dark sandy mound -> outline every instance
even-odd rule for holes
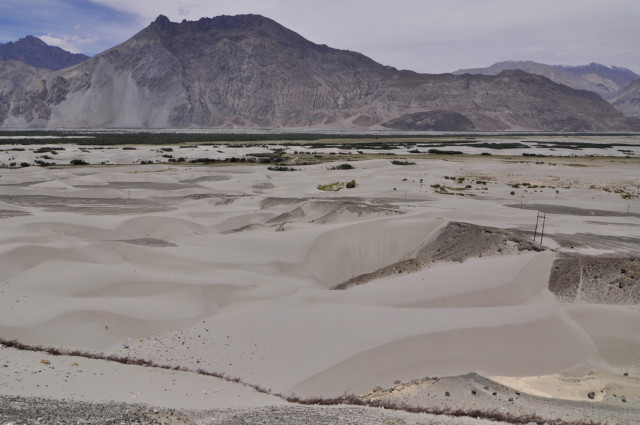
[[[62,197],[43,195],[0,195],[0,201],[24,207],[32,207],[41,208],[47,211],[58,212],[67,212],[91,215],[141,214],[146,213],[164,212],[176,209],[168,204],[169,200],[161,200],[149,198],[145,199],[109,198]]]
[[[157,247],[173,247],[177,246],[176,244],[162,239],[152,238],[140,238],[136,239],[129,239],[115,240],[114,242],[126,243],[140,246]]]
[[[564,254],[554,262],[549,281],[549,290],[561,300],[567,302],[574,302],[579,301],[597,304],[640,304],[640,257],[607,255],[599,256],[589,256],[577,254]]]
[[[31,213],[23,211],[17,210],[12,210],[0,209],[0,219],[3,218],[7,218],[32,215],[31,214]]]
[[[256,223],[251,223],[253,224],[249,224],[236,228],[230,229],[225,231],[221,231],[220,234],[230,234],[242,232],[247,231],[252,231],[268,229],[269,227],[262,224]],[[274,228],[278,229],[278,226]]]
[[[588,247],[596,249],[616,251],[622,253],[626,253],[632,255],[640,255],[640,237],[626,236],[615,236],[587,233],[576,233],[574,234],[558,234],[548,235],[553,239],[563,248],[581,248]],[[630,226],[627,222],[625,225]]]
[[[433,239],[427,241],[405,260],[386,266],[373,272],[359,275],[332,287],[332,289],[345,289],[377,279],[400,273],[415,272],[436,261],[457,261],[461,262],[470,257],[510,254],[525,250],[532,251],[545,251],[545,247],[529,239],[525,236],[512,231],[489,227],[479,226],[467,223],[451,222]]]
[[[636,213],[629,213],[625,211],[615,211],[592,209],[586,209],[559,205],[545,204],[512,204],[504,206],[514,208],[536,210],[543,213],[552,214],[557,214],[581,216],[599,216],[616,217],[629,216],[640,217],[640,214]]]
[[[260,207],[263,209],[267,209],[275,207],[291,205],[299,204],[305,201],[301,198],[293,198],[271,197],[267,197],[260,202]]]
[[[435,111],[421,112],[404,115],[386,122],[381,125],[384,127],[398,130],[413,131],[471,131],[475,129],[473,122],[463,115],[459,113],[450,111],[443,111]]]
[[[404,214],[403,212],[392,208],[358,202],[323,200],[306,200],[301,203],[291,210],[277,216],[267,221],[267,224],[283,224],[289,222],[310,222],[320,224],[326,224],[335,222],[389,216],[393,215]],[[261,206],[275,203],[277,201],[271,200],[267,203],[264,200]],[[286,203],[291,202],[290,200],[284,200],[280,202]]]

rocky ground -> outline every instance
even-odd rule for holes
[[[637,390],[637,379],[628,377],[621,378],[617,385],[620,391],[613,390],[613,386],[607,391],[591,391],[587,388],[576,390],[581,392],[575,400],[541,397],[520,391],[474,373],[454,377],[428,378],[405,383],[398,383],[394,387],[386,389],[379,388],[364,396],[366,400],[404,403],[410,406],[426,405],[443,408],[455,408],[470,411],[478,409],[488,412],[507,412],[515,418],[530,418],[539,422],[558,423],[590,423],[634,424],[640,417],[640,405],[633,395]],[[568,384],[570,380],[586,382],[594,372],[589,372],[559,378]],[[622,391],[622,383],[625,378],[630,382]],[[620,395],[621,391],[629,394],[629,399]],[[511,423],[522,423],[514,419]]]
[[[576,254],[561,254],[555,262],[550,276],[549,289],[560,299],[570,302],[582,301],[597,304],[625,304],[632,305],[640,303],[640,258],[626,255],[616,255],[588,256]]]
[[[127,425],[131,424],[150,425],[192,425],[217,424],[234,425],[257,424],[291,425],[295,424],[324,425],[345,425],[368,424],[395,425],[415,424],[426,425],[461,425],[465,424],[476,425],[498,424],[502,423],[481,419],[426,415],[374,408],[339,406],[276,406],[257,408],[196,411],[191,410],[160,409],[147,406],[124,403],[89,403],[8,396],[1,396],[0,401],[0,425],[41,424],[84,424]]]

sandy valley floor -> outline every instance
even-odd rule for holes
[[[328,164],[307,165],[288,172],[268,171],[266,166],[143,165],[0,169],[0,337],[6,340],[145,359],[161,365],[220,373],[283,395],[335,397],[346,393],[418,406],[505,410],[517,414],[536,413],[545,418],[631,424],[640,420],[640,168],[638,158],[508,158],[477,155],[413,160],[415,165],[395,165],[385,158],[352,162],[353,170],[328,170]],[[143,403],[160,408],[207,409],[286,408],[291,403],[241,384],[194,373],[4,348],[0,348],[0,395],[81,401]],[[539,211],[546,213],[543,244],[531,240]],[[322,192],[317,185],[356,180],[356,188]],[[406,423],[437,423],[444,420],[398,412]],[[215,423],[197,414],[197,423]],[[371,422],[384,423],[385,415]]]

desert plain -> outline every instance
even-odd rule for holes
[[[627,424],[640,423],[640,137],[628,136],[615,139],[627,148],[598,147],[611,138],[594,136],[580,142],[592,145],[568,152],[546,147],[482,152],[470,150],[458,154],[373,150],[282,145],[173,147],[173,154],[197,150],[192,156],[240,157],[278,150],[286,170],[264,164],[173,162],[159,146],[100,148],[69,144],[55,154],[64,164],[0,168],[0,423],[21,423],[22,415],[40,423],[60,423],[60,406],[88,423],[125,422],[132,411],[148,423],[478,423],[497,423],[473,412],[494,412],[504,423],[532,417],[540,422]],[[0,149],[0,163],[34,161],[33,147],[15,144]],[[363,405],[318,406],[305,400],[346,396],[354,395]],[[68,166],[73,158],[82,158],[88,165]],[[427,413],[458,412],[456,416]]]

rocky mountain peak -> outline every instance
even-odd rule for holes
[[[206,44],[215,43],[224,39],[234,42],[244,40],[249,38],[267,40],[273,45],[295,45],[309,47],[317,46],[296,33],[268,18],[255,14],[246,14],[231,16],[223,15],[211,18],[202,18],[196,21],[190,21],[184,20],[179,23],[171,22],[165,15],[160,15],[143,33],[151,33],[159,37],[167,48],[181,50],[186,48],[192,51],[199,48],[206,48]]]
[[[168,17],[162,14],[160,14],[152,24],[160,25],[164,25],[169,23],[171,22]]]
[[[43,47],[48,45],[39,38],[35,37],[31,35],[27,35],[27,36],[20,39],[16,42],[10,42],[7,44],[12,44],[17,47],[23,48],[28,47]]]
[[[149,26],[149,28],[152,28],[161,32],[169,30],[172,26],[173,25],[169,18],[164,15],[160,14]]]
[[[0,60],[4,61],[13,60],[17,60],[38,68],[57,70],[77,64],[86,60],[88,56],[81,54],[73,54],[58,47],[48,45],[40,39],[31,35],[29,35],[14,42],[9,42],[5,44],[0,43]]]

